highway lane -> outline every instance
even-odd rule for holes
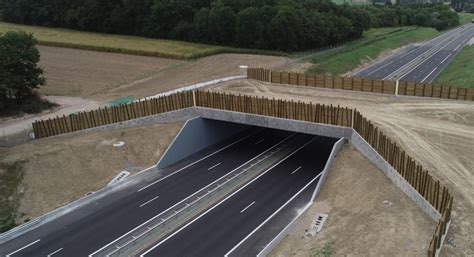
[[[228,147],[205,159],[201,156],[197,158],[199,161],[183,169],[164,179],[158,179],[158,183],[154,182],[143,184],[120,197],[113,196],[110,202],[93,203],[94,212],[81,216],[82,208],[69,214],[4,244],[0,246],[0,256],[44,256],[51,254],[55,256],[86,256],[117,238],[200,189],[278,143],[289,137],[293,133],[268,129],[264,129],[234,140]],[[75,216],[80,218],[70,218]]]
[[[311,185],[316,185],[319,179],[319,175],[323,169],[333,145],[338,139],[322,137],[308,136],[308,143],[254,180],[218,204],[214,206],[205,213],[146,251],[140,256],[165,256],[169,257],[180,256],[194,257],[201,256],[211,257],[216,256],[223,256],[241,242],[296,194]]]
[[[431,83],[439,74],[460,51],[465,44],[474,36],[474,24],[467,24],[446,32],[435,38],[424,42],[413,44],[375,64],[370,66],[359,72],[354,73],[353,76],[387,80],[398,80],[422,83]]]

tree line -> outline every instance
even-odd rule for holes
[[[202,43],[226,45],[238,47],[287,51],[297,51],[318,48],[343,42],[362,36],[363,31],[369,28],[414,25],[431,27],[442,30],[459,24],[458,17],[448,6],[427,4],[423,5],[366,6],[337,5],[327,0],[156,0],[0,0],[0,19],[10,22],[34,25],[69,28],[87,31],[144,36],[152,38],[171,39]]]

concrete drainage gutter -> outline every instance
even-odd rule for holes
[[[323,170],[321,174],[321,177],[313,193],[311,200],[298,214],[272,241],[266,245],[263,249],[256,257],[262,257],[266,256],[286,237],[290,230],[294,227],[296,223],[302,216],[311,206],[314,202],[315,198],[320,191],[323,184],[331,168],[335,158],[341,147],[348,141],[342,138],[335,143],[333,147]]]

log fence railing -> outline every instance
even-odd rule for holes
[[[272,99],[268,98],[203,91],[190,91],[108,108],[102,108],[86,112],[82,112],[52,119],[37,121],[32,124],[36,138],[43,138],[129,120],[195,106],[282,118],[347,127],[351,127],[356,132],[382,156],[412,187],[442,215],[429,245],[428,257],[434,257],[440,247],[441,241],[447,230],[451,217],[453,198],[447,188],[443,186],[404,150],[369,120],[363,116],[359,111],[345,107]]]

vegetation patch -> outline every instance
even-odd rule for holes
[[[458,13],[459,19],[460,24],[464,24],[471,23],[474,18],[474,13]]]
[[[286,55],[281,52],[250,49],[243,49],[221,46],[201,44],[178,41],[158,39],[154,39],[132,36],[115,35],[87,32],[65,29],[13,24],[11,23],[0,22],[0,33],[11,31],[22,31],[33,34],[41,45],[53,46],[98,51],[128,54],[179,59],[192,59],[222,53],[240,53],[270,55]]]
[[[335,242],[333,241],[327,241],[321,249],[318,249],[310,256],[315,257],[330,257],[334,255],[335,251]]]
[[[434,37],[440,33],[436,30],[431,28],[415,27],[405,27],[401,28],[383,28],[371,29],[365,32],[362,39],[354,41],[335,51],[327,51],[315,56],[311,61],[315,64],[307,73],[340,75],[352,70],[359,66],[363,61],[376,58],[385,50],[398,48],[408,44]]]
[[[450,85],[468,87],[474,87],[474,45],[469,46],[465,46],[461,51],[455,58],[439,75],[435,80],[433,84],[442,85]]]
[[[15,221],[18,215],[17,210],[19,205],[19,201],[23,193],[20,189],[20,184],[23,180],[24,172],[23,161],[19,161],[11,163],[0,163],[0,233],[7,231],[17,225]]]

